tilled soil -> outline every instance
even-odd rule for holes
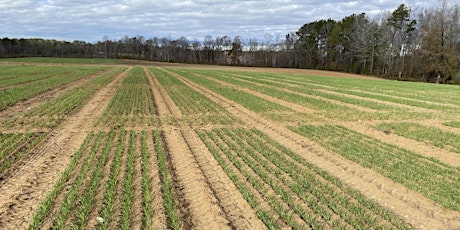
[[[152,130],[160,130],[165,146],[169,173],[173,176],[174,195],[177,205],[177,211],[182,221],[181,227],[187,229],[262,229],[266,227],[200,139],[195,131],[196,128],[204,130],[223,126],[219,125],[200,127],[186,125],[174,126],[174,121],[184,116],[149,69],[144,69],[148,77],[148,83],[154,99],[156,116],[159,121],[157,125],[139,125],[126,129],[136,133],[135,149],[136,153],[141,151],[141,131],[146,131],[150,137]],[[269,137],[335,177],[380,205],[391,210],[412,226],[421,229],[460,229],[460,216],[458,212],[448,210],[419,194],[371,170],[331,152],[286,128],[285,124],[273,122],[210,90],[172,72],[168,72],[196,91],[223,107],[228,112],[242,121],[241,127],[256,128]],[[23,229],[28,227],[39,206],[56,183],[89,132],[109,131],[111,126],[94,126],[95,122],[101,115],[130,69],[128,69],[103,88],[74,116],[68,118],[54,130],[50,131],[46,138],[23,160],[2,176],[0,183],[0,229]],[[455,154],[425,145],[374,129],[371,123],[361,122],[347,122],[342,125],[358,132],[373,136],[385,142],[437,158],[441,161],[456,166],[460,164]],[[154,227],[163,229],[168,228],[168,219],[162,206],[161,176],[159,175],[157,158],[151,154],[149,158],[149,182],[151,189],[154,217],[151,221]],[[131,227],[138,229],[145,227],[142,218],[142,210],[136,207],[142,206],[142,158],[137,154],[134,158],[133,205]],[[312,109],[277,99],[245,88],[219,82],[290,108],[297,112],[308,114],[313,113]],[[12,116],[22,109],[29,107],[46,98],[59,94],[61,89],[57,89],[47,93],[20,103],[2,112],[6,116]],[[98,225],[96,219],[101,214],[97,211],[102,207],[104,196],[96,195],[95,206],[90,213],[86,228],[93,228]],[[305,74],[305,73],[328,76],[357,77],[354,75],[333,73],[329,72],[280,69],[269,69],[281,73]],[[106,184],[112,166],[109,160],[104,167],[104,175],[99,184]],[[119,180],[123,179],[126,172],[127,156],[121,157]],[[120,215],[121,201],[114,201],[114,216]],[[148,151],[153,153],[156,144],[148,137],[147,144]],[[46,228],[51,227],[54,221],[51,216],[46,219],[42,226]],[[241,68],[247,71],[267,71],[267,69],[250,68]],[[117,183],[116,190],[121,191],[124,185]],[[108,154],[111,160],[117,154],[113,151]],[[108,227],[113,230],[117,225],[111,222]],[[349,109],[371,110],[356,106]],[[105,190],[101,186],[96,193],[101,193]],[[164,123],[165,119],[173,122]],[[126,146],[130,140],[125,140]],[[57,200],[65,199],[59,196]],[[229,67],[217,67],[223,69]]]

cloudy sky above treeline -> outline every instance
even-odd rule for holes
[[[363,12],[370,17],[386,12],[391,12],[401,4],[405,4],[413,10],[423,7],[430,7],[436,4],[436,0],[423,1],[415,0],[359,0],[353,1],[337,0],[200,0],[80,0],[0,0],[0,37],[17,38],[39,38],[63,40],[69,41],[80,40],[93,43],[102,40],[104,35],[113,40],[119,40],[124,36],[143,36],[147,39],[155,37],[168,37],[175,39],[184,36],[190,40],[203,40],[206,35],[217,36],[240,36],[244,39],[255,38],[263,41],[265,35],[282,36],[292,31],[296,31],[304,24],[317,20],[331,18],[335,20],[339,20],[354,13],[358,14]]]

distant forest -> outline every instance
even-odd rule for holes
[[[311,22],[304,25],[296,31],[282,36],[278,35],[266,34],[263,40],[253,39],[244,40],[239,36],[234,37],[206,35],[202,41],[191,41],[184,37],[173,39],[169,37],[155,37],[147,39],[143,36],[130,37],[126,36],[119,40],[112,40],[106,36],[96,43],[88,43],[84,41],[63,41],[39,39],[16,39],[4,38],[0,40],[0,57],[21,57],[28,56],[133,59],[139,59],[166,62],[191,63],[264,67],[302,68],[339,71],[362,74],[369,74],[391,79],[460,84],[460,15],[458,3],[442,0],[432,7],[413,10],[402,4],[392,12],[383,13],[371,18],[362,13],[348,16],[339,21],[330,19]]]

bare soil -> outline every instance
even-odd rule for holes
[[[127,72],[124,72],[100,91],[73,117],[68,118],[60,127],[50,133],[40,145],[36,147],[32,153],[23,161],[15,165],[9,171],[9,175],[1,182],[0,193],[0,228],[5,229],[22,229],[26,228],[41,202],[51,190],[70,161],[71,157],[78,149],[86,136],[86,131],[90,129],[93,119],[100,115],[106,105],[107,99],[110,99],[110,94],[118,85]]]
[[[267,120],[255,113],[217,94],[178,75],[174,75],[178,78],[191,87],[207,96],[225,108],[232,114],[239,117],[247,124],[260,130],[276,141],[302,156],[307,160],[340,179],[349,186],[370,198],[379,204],[392,210],[413,226],[420,229],[455,229],[460,228],[460,216],[458,212],[452,211],[447,209],[417,193],[369,169],[363,167],[336,154],[329,152],[317,144],[289,130],[282,125]]]
[[[215,125],[199,127],[166,122],[168,119],[177,120],[184,116],[152,73],[145,68],[154,100],[156,114],[151,117],[159,117],[159,123],[153,126],[142,124],[127,128],[128,131],[143,131],[160,130],[163,136],[168,159],[169,169],[173,176],[173,185],[183,228],[188,229],[264,229],[265,225],[260,220],[257,215],[197,135],[195,129],[205,130],[225,125]],[[242,123],[232,125],[258,129],[271,138],[337,178],[382,206],[391,210],[416,229],[460,229],[460,213],[447,209],[415,192],[373,171],[326,150],[317,144],[287,129],[286,122],[274,122],[174,73],[168,72],[190,87],[223,107],[229,114],[240,119]],[[101,115],[129,70],[126,70],[98,92],[75,116],[67,118],[57,129],[51,130],[46,138],[22,161],[9,170],[7,174],[0,175],[3,179],[0,183],[0,229],[24,229],[28,227],[39,206],[50,191],[90,131],[106,131],[109,127],[94,126],[95,122]],[[358,122],[344,122],[342,125],[361,133],[375,137],[385,142],[439,159],[447,164],[460,166],[458,155],[411,140],[385,133],[374,128],[372,123]],[[149,169],[154,217],[152,221],[154,227],[162,229],[168,228],[167,219],[162,203],[161,185],[156,156],[151,155],[148,162],[153,166]],[[279,73],[350,77],[364,77],[359,75],[322,71],[291,69],[243,68],[172,64],[167,63],[135,62],[147,66],[189,68],[204,68],[240,70],[260,72],[267,71]],[[28,108],[32,108],[44,101],[78,85],[77,81],[15,105],[1,112],[0,122]],[[132,220],[132,228],[144,228],[140,209],[135,209],[142,204],[141,183],[142,165],[140,156],[136,156],[134,171],[135,179],[133,185],[136,189],[133,202],[133,216],[139,216]],[[311,114],[316,110],[265,95],[243,87],[237,89],[277,103],[302,113]],[[97,225],[96,219],[103,197],[99,195],[95,199],[98,204],[91,212],[87,227],[92,228]],[[154,152],[155,144],[150,137],[147,142],[149,152]],[[120,203],[116,201],[113,215],[119,215]],[[104,174],[109,174],[111,162],[104,166]],[[47,218],[44,228],[52,226],[52,218]],[[371,112],[371,109],[350,106],[350,108]],[[125,171],[123,167],[118,177],[120,181],[123,178]],[[123,186],[118,182],[116,189],[121,192]],[[121,165],[126,165],[127,157],[123,156]],[[140,149],[139,138],[136,142],[136,151]],[[431,126],[438,127],[440,123],[432,122]],[[220,84],[237,87],[230,84],[219,81]],[[100,184],[105,184],[107,178],[103,178]],[[113,230],[117,225],[113,224],[108,227]],[[108,154],[113,159],[115,152]],[[263,207],[263,197],[259,196]],[[101,186],[98,193],[104,190]],[[16,130],[5,130],[11,132]]]

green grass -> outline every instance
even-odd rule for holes
[[[195,83],[205,87],[241,105],[246,108],[255,112],[262,113],[269,113],[281,111],[293,111],[288,108],[278,104],[245,92],[240,91],[235,88],[225,86],[204,77],[199,77],[189,73],[189,72],[171,69],[169,70],[185,77]]]
[[[64,58],[42,57],[24,57],[22,58],[4,58],[0,59],[0,61],[7,62],[20,62],[43,63],[64,64],[115,64],[120,63],[120,60],[116,59],[91,58]]]
[[[47,77],[42,80],[30,82],[29,84],[24,84],[12,85],[6,88],[0,89],[0,98],[2,99],[0,102],[0,111],[12,105],[21,100],[24,100],[45,92],[54,88],[67,84],[71,82],[95,73],[101,71],[107,70],[108,67],[93,66],[89,67],[79,66],[81,67],[74,67],[70,66],[58,67],[53,66],[45,68],[40,68],[43,73],[52,77]],[[17,66],[14,70],[14,75],[18,77],[22,74],[22,69],[25,67]],[[0,65],[0,70],[2,68]],[[64,69],[65,71],[61,70]]]
[[[434,158],[429,158],[419,154],[383,142],[379,140],[356,132],[341,126],[329,125],[323,125],[319,126],[307,125],[309,126],[288,127],[294,131],[321,145],[330,151],[341,155],[348,159],[373,170],[415,191],[436,202],[441,204],[445,207],[456,211],[460,211],[460,179],[460,168],[445,164]]]
[[[444,125],[449,126],[456,128],[460,128],[460,121],[450,121],[452,122],[447,122],[443,123]]]
[[[75,88],[67,91],[56,97],[44,102],[37,107],[11,118],[6,121],[5,126],[11,128],[19,126],[29,126],[41,128],[51,128],[55,127],[63,121],[67,117],[75,114],[85,105],[96,92],[103,87],[117,75],[127,68],[116,68],[100,76],[83,82]]]
[[[157,68],[151,68],[150,70],[174,102],[184,116],[180,119],[191,124],[197,124],[201,125],[210,124],[231,124],[238,121],[236,118],[232,116],[221,106],[207,97],[191,88],[174,76]]]
[[[294,228],[311,228],[315,229],[328,228],[340,229],[350,227],[355,229],[376,228],[397,228],[401,229],[410,228],[392,213],[368,200],[358,193],[344,185],[337,179],[309,163],[300,156],[274,141],[257,129],[249,129],[237,128],[233,129],[221,128],[208,131],[196,131],[199,136],[251,206],[255,209],[258,216],[266,225],[270,229],[276,229],[286,226]]]
[[[20,133],[4,134],[0,133],[0,175],[7,170],[17,162],[23,158],[37,145],[46,137],[46,133]]]
[[[460,134],[455,133],[441,130],[436,128],[423,125],[415,123],[403,122],[397,123],[382,123],[376,126],[377,128],[389,130],[397,134],[398,135],[413,139],[438,147],[447,149],[455,152],[460,153]]]
[[[121,86],[118,88],[106,109],[104,112],[103,116],[109,115],[112,116],[124,116],[132,114],[138,116],[144,116],[155,115],[155,110],[153,102],[153,95],[151,90],[148,84],[148,80],[146,75],[142,67],[135,67],[130,70],[127,75],[123,80]]]

